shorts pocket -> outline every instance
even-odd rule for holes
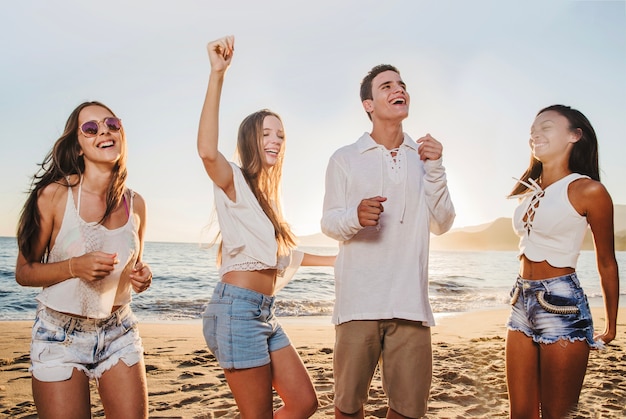
[[[121,320],[122,335],[128,332],[137,328],[138,321],[135,315],[134,314],[130,314]]]
[[[580,311],[576,304],[576,300],[571,298],[550,294],[546,294],[544,290],[535,292],[538,304],[546,311],[550,313],[566,315],[569,314],[578,314]]]
[[[518,300],[521,291],[520,287],[518,287],[517,285],[511,290],[510,295],[510,305],[515,305]]]
[[[245,299],[237,299],[233,301],[232,306],[231,318],[237,320],[256,320],[261,318],[262,312],[260,305],[257,302]]]
[[[203,319],[203,334],[208,347],[217,359],[218,353],[217,324],[218,320],[215,316],[205,316]]]
[[[32,340],[35,341],[45,343],[47,342],[52,343],[61,343],[65,342],[68,337],[65,328],[50,322],[48,322],[41,318],[37,318],[32,332]]]

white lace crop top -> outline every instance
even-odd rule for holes
[[[111,230],[95,222],[86,222],[79,215],[82,189],[80,184],[77,195],[77,203],[75,208],[72,191],[69,186],[66,207],[61,227],[48,256],[48,262],[59,262],[94,251],[101,251],[109,253],[116,253],[119,261],[114,270],[102,280],[89,282],[78,278],[71,278],[51,286],[45,287],[36,298],[42,304],[57,311],[92,318],[104,318],[110,315],[113,307],[131,302],[131,285],[129,275],[133,268],[137,259],[139,250],[138,224],[133,209],[134,194],[130,189],[125,192],[125,202],[129,197],[128,212],[128,220],[125,225]]]
[[[302,261],[303,256],[301,252],[293,251],[288,255],[277,257],[278,246],[275,237],[274,226],[264,212],[248,185],[239,166],[231,162],[233,173],[233,178],[236,194],[236,201],[231,201],[221,188],[214,184],[215,205],[222,238],[222,261],[219,270],[221,276],[230,271],[248,271],[270,269],[277,269],[279,277],[277,281],[276,290],[285,285],[291,278]]]
[[[530,260],[535,262],[546,261],[554,267],[570,267],[575,268],[583,241],[588,229],[587,219],[575,210],[568,198],[568,185],[575,180],[589,177],[573,172],[542,190],[535,181],[530,180],[530,184],[523,183],[530,189],[514,212],[513,225],[516,234],[520,237],[519,248],[519,256],[524,255]]]

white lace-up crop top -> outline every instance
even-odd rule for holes
[[[277,257],[278,246],[275,237],[274,226],[264,212],[248,185],[239,166],[231,162],[233,173],[233,178],[236,194],[236,201],[231,201],[222,189],[214,184],[215,205],[222,238],[222,261],[219,270],[221,276],[230,271],[248,271],[270,269],[277,269],[279,278],[275,287],[276,291],[281,288],[291,279],[301,262],[304,254],[298,251],[292,251],[290,255]]]
[[[139,250],[138,224],[133,209],[134,192],[127,189],[124,196],[125,202],[130,196],[130,203],[127,208],[128,212],[128,220],[124,226],[110,230],[96,222],[85,222],[79,215],[81,201],[82,183],[78,188],[76,208],[71,188],[69,187],[66,207],[61,227],[48,256],[48,262],[59,262],[94,251],[101,251],[109,253],[116,253],[119,261],[112,272],[102,280],[89,282],[75,277],[44,288],[36,298],[42,304],[57,311],[92,318],[105,318],[111,314],[113,306],[128,304],[131,300],[131,285],[129,275],[133,268],[137,259]]]
[[[525,255],[529,260],[537,262],[546,261],[554,267],[570,267],[575,268],[582,244],[588,228],[587,219],[575,210],[568,198],[568,185],[577,179],[589,177],[573,172],[542,190],[535,181],[530,180],[530,184],[523,183],[530,188],[529,192],[518,197],[525,196],[514,212],[513,223],[514,230],[520,238],[518,256]]]

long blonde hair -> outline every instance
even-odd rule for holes
[[[236,154],[239,160],[244,177],[264,212],[275,228],[275,236],[278,246],[278,255],[286,255],[296,244],[295,237],[283,216],[280,198],[280,184],[282,176],[282,167],[284,155],[284,147],[282,147],[275,164],[269,167],[264,164],[263,125],[264,119],[268,116],[273,116],[282,121],[278,114],[266,109],[262,109],[246,117],[239,126]]]

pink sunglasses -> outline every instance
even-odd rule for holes
[[[108,117],[100,121],[92,120],[83,123],[80,127],[81,132],[87,137],[94,137],[98,134],[100,127],[101,122],[105,125],[108,130],[112,132],[116,132],[120,131],[122,126],[120,118],[114,117]]]

